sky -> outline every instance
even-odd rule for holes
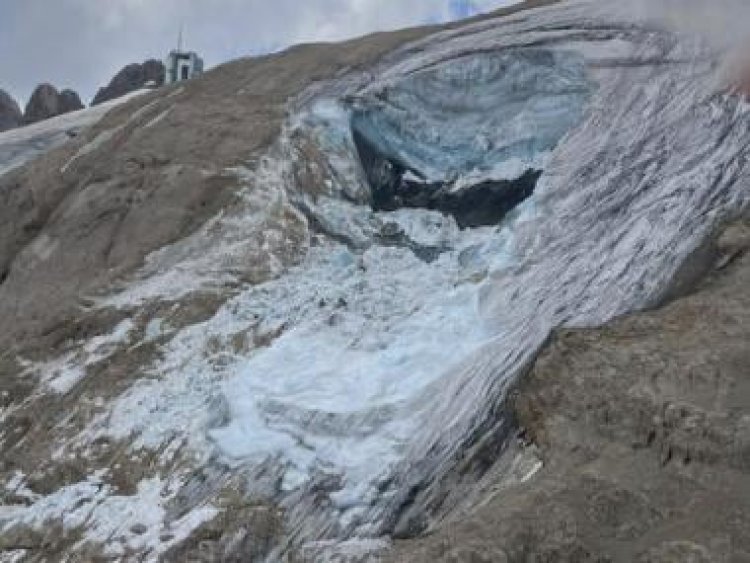
[[[238,57],[272,52],[300,42],[339,40],[375,31],[457,19],[510,4],[513,0],[0,0],[0,87],[16,98],[22,108],[37,83],[50,82],[59,89],[73,88],[87,104],[99,88],[107,84],[117,71],[127,64],[153,58],[163,59],[170,49],[175,48],[180,27],[184,27],[185,47],[198,52],[209,67]]]

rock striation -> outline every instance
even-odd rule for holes
[[[4,91],[0,89],[0,132],[15,128],[21,125],[23,121],[23,116],[17,102],[8,94]]]
[[[141,64],[131,64],[126,66],[117,73],[107,86],[99,89],[91,105],[97,105],[110,100],[115,99],[129,93],[142,88],[147,84],[152,82],[159,86],[163,85],[165,72],[164,64],[159,60],[148,60]]]
[[[24,116],[24,124],[30,124],[45,120],[63,114],[79,110],[84,108],[79,96],[76,92],[67,89],[60,92],[52,85],[46,83],[38,86],[34,91],[25,109]]]

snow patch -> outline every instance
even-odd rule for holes
[[[46,362],[35,363],[22,360],[27,373],[38,377],[42,383],[56,393],[63,395],[67,394],[81,381],[85,378],[87,367],[94,365],[108,357],[127,343],[131,332],[135,328],[132,319],[126,319],[118,324],[110,333],[93,337],[84,343],[81,347],[62,356]]]
[[[122,104],[133,98],[149,92],[151,90],[140,90],[122,97],[97,106],[65,114],[27,126],[0,133],[0,176],[38,156],[68,141],[72,136],[76,136],[85,128],[91,126],[97,122],[113,108]]]
[[[153,127],[157,125],[167,117],[172,111],[173,107],[170,107],[151,120],[143,126],[143,129],[148,129]]]
[[[106,481],[106,471],[99,471],[81,482],[63,487],[48,496],[38,496],[30,505],[0,506],[0,531],[6,532],[19,526],[42,530],[53,522],[61,524],[66,531],[80,530],[84,533],[79,545],[83,545],[90,542],[104,547],[106,556],[122,557],[132,550],[146,554],[147,561],[156,561],[159,555],[185,539],[199,526],[217,515],[217,509],[209,505],[198,507],[176,521],[167,523],[165,506],[173,498],[180,485],[179,481],[163,481],[156,477],[141,481],[135,494],[131,496],[120,496]]]

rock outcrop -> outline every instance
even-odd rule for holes
[[[85,108],[77,92],[69,89],[65,89],[59,93],[59,114],[62,114],[80,110]]]
[[[30,124],[45,120],[60,115],[85,108],[76,92],[68,89],[59,92],[54,86],[45,83],[38,86],[33,93],[25,109],[24,116],[24,123]]]
[[[164,64],[159,60],[148,60],[141,64],[132,64],[128,65],[118,72],[108,85],[99,89],[91,105],[97,105],[110,100],[117,98],[134,91],[142,88],[149,83],[155,83],[158,87],[164,83],[165,69]]]
[[[21,125],[23,121],[23,116],[17,102],[8,94],[4,91],[0,89],[0,132],[15,128]]]

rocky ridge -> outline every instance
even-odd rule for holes
[[[455,26],[376,35],[341,45],[313,45],[225,65],[195,81],[129,100],[64,145],[0,177],[2,378],[2,549],[15,560],[373,560],[388,549],[391,540],[432,532],[442,543],[397,544],[396,557],[446,557],[461,561],[539,556],[560,560],[626,554],[576,531],[577,507],[578,480],[571,479],[572,508],[557,498],[544,541],[514,520],[541,505],[532,489],[516,503],[509,487],[522,482],[546,495],[542,478],[577,474],[579,459],[556,454],[558,442],[589,459],[588,440],[617,455],[606,440],[636,432],[619,407],[602,410],[601,400],[628,392],[604,381],[597,367],[577,389],[601,391],[565,396],[551,368],[507,398],[549,336],[592,327],[683,294],[714,261],[701,252],[717,226],[747,203],[748,108],[716,78],[721,56],[702,40],[639,20],[618,2],[540,3]],[[652,505],[629,501],[632,484],[603,485],[593,513],[618,538],[640,538],[643,553],[724,553],[731,522],[707,530],[712,537],[681,545],[678,532],[649,543],[638,526]],[[473,548],[470,536],[450,537],[452,523],[482,512],[496,491],[520,512],[496,516],[509,531],[508,541]],[[487,181],[499,199],[499,213],[460,229],[455,216],[437,212],[432,193],[459,201]],[[679,442],[664,418],[646,423],[662,399],[640,399],[636,430],[657,448]],[[689,463],[704,481],[736,462],[706,464],[712,445],[703,444]],[[598,426],[570,427],[589,398]],[[727,351],[736,352],[744,333],[729,323]],[[740,254],[721,250],[722,272],[742,263]],[[382,188],[394,194],[380,210],[374,200]],[[669,512],[672,488],[653,507]],[[696,482],[684,481],[680,491],[691,496]],[[686,459],[676,444],[669,460]]]
[[[160,61],[156,60],[148,60],[141,64],[131,64],[126,66],[117,73],[112,79],[108,85],[99,89],[92,102],[93,106],[118,98],[122,96],[140,89],[152,82],[156,86],[162,86],[164,82],[165,72],[164,64]]]
[[[21,125],[23,121],[23,116],[17,102],[8,94],[4,91],[0,89],[0,132],[15,128]]]
[[[70,112],[79,110],[84,108],[84,107],[77,93],[71,90],[67,89],[60,92],[53,86],[49,84],[41,84],[33,92],[26,106],[24,113],[24,124],[31,124]]]

